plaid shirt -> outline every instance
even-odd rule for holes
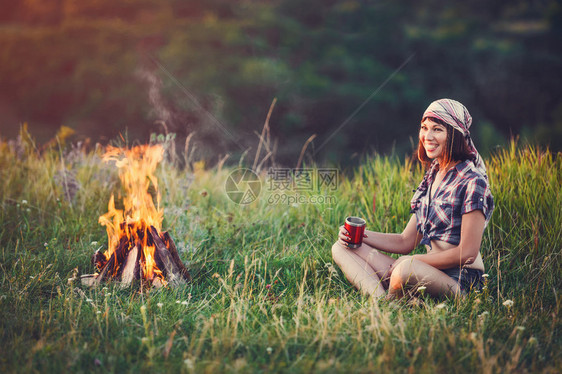
[[[423,235],[420,245],[426,244],[431,246],[431,240],[440,240],[457,246],[460,241],[462,215],[475,210],[481,210],[485,216],[487,226],[494,208],[494,201],[487,181],[476,169],[472,161],[468,160],[458,164],[449,170],[439,186],[434,186],[434,196],[429,198],[429,188],[432,184],[439,166],[437,162],[434,162],[415,192],[411,202],[411,213],[416,214],[417,224],[417,231]]]

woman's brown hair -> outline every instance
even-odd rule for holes
[[[447,133],[447,139],[444,158],[444,165],[439,166],[446,169],[450,163],[457,161],[463,161],[474,158],[462,133],[451,126],[442,120],[437,118],[428,116],[423,118],[421,122],[423,122],[428,119],[433,122],[443,125],[446,129]],[[426,151],[420,138],[418,145],[417,153],[418,159],[426,169],[428,169],[432,161],[427,155]]]

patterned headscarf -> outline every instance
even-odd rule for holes
[[[440,99],[431,103],[424,113],[422,119],[428,117],[433,117],[443,121],[462,133],[474,158],[473,162],[477,170],[487,179],[486,169],[484,163],[475,146],[470,136],[469,129],[472,123],[472,118],[466,107],[459,102],[451,99]]]

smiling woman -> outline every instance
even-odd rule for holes
[[[375,296],[384,296],[387,292],[392,296],[403,296],[405,291],[412,293],[423,290],[434,296],[456,296],[481,286],[484,266],[480,253],[480,248],[483,232],[491,216],[494,206],[493,197],[490,191],[485,166],[470,137],[469,129],[472,119],[467,109],[459,102],[447,98],[432,102],[422,117],[419,135],[418,158],[428,170],[415,192],[411,202],[411,219],[401,234],[390,234],[366,230],[362,245],[355,249],[349,248],[349,232],[342,226],[339,231],[338,240],[332,247],[333,259],[340,267],[350,282],[363,292]],[[426,245],[427,253],[408,256],[419,244]],[[382,252],[401,254],[402,256],[396,260]]]

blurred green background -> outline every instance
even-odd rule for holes
[[[412,151],[422,113],[431,101],[447,96],[465,103],[474,118],[473,136],[482,154],[486,154],[514,135],[562,151],[562,1],[392,1],[273,0],[269,1],[194,0],[21,0],[0,0],[0,137],[16,138],[21,123],[27,122],[31,133],[42,143],[52,138],[62,125],[75,129],[75,139],[104,143],[122,134],[130,140],[148,141],[151,132],[164,132],[163,121],[181,145],[190,133],[200,158],[215,160],[223,153],[240,154],[247,148],[257,149],[260,133],[272,100],[278,98],[270,122],[272,140],[276,143],[276,162],[294,165],[306,140],[313,134],[318,135],[307,151],[318,162],[333,161],[344,164],[367,152],[408,154]],[[374,93],[370,100],[350,119],[350,115]],[[347,125],[330,137],[344,121]]]

